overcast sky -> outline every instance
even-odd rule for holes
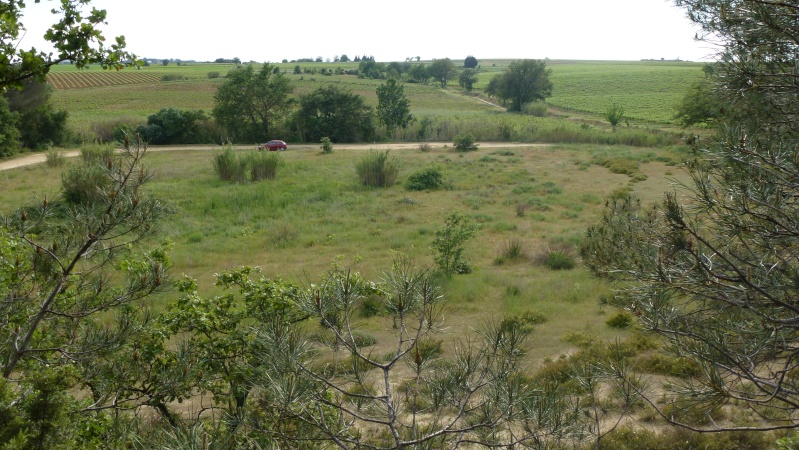
[[[283,0],[279,1],[233,0],[218,1],[176,0],[94,0],[95,8],[108,10],[108,25],[103,27],[106,37],[125,35],[129,50],[141,57],[163,59],[168,58],[203,61],[237,57],[244,61],[273,62],[303,58],[372,55],[379,61],[402,61],[409,57],[462,59],[469,55],[481,58],[530,58],[616,60],[664,59],[701,60],[711,58],[715,48],[694,41],[696,28],[670,0],[493,0],[477,2],[458,0],[406,0],[391,2],[368,0]],[[19,47],[48,50],[41,37],[56,18],[48,12],[60,2],[45,0],[38,4],[29,1],[22,20],[28,30]]]

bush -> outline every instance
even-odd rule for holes
[[[395,159],[389,156],[389,151],[381,153],[370,150],[369,154],[356,164],[356,170],[362,184],[366,186],[377,187],[388,187],[394,185],[399,169],[399,165]]]
[[[436,231],[436,235],[431,248],[437,253],[434,258],[440,272],[444,275],[448,277],[454,274],[463,274],[472,272],[472,264],[463,258],[464,243],[476,235],[478,228],[471,219],[457,212],[453,212],[446,216],[444,227]]]
[[[434,165],[415,172],[408,177],[408,181],[406,183],[406,189],[414,191],[433,190],[439,189],[443,187],[444,181],[442,170],[439,166]]]
[[[461,134],[455,137],[453,144],[456,150],[463,152],[468,151],[473,151],[478,149],[479,145],[475,143],[474,135],[468,134]]]
[[[321,143],[321,149],[323,154],[331,154],[333,151],[333,145],[331,139],[328,137],[322,137],[320,141]]]
[[[221,75],[219,71],[212,71],[207,73],[207,75],[209,79],[213,79],[220,78]]]
[[[277,167],[282,163],[282,159],[280,155],[276,153],[271,153],[258,152],[249,154],[246,162],[250,169],[251,179],[253,181],[258,181],[266,179],[274,179],[276,175]]]
[[[181,75],[177,74],[165,74],[161,76],[161,81],[165,82],[174,81],[179,81],[186,80],[187,78]]]
[[[234,152],[231,146],[227,146],[221,153],[214,155],[213,165],[214,169],[221,180],[226,181],[241,182],[246,181],[247,165],[245,160],[237,157]]]
[[[609,327],[617,329],[626,329],[630,327],[633,323],[633,319],[632,315],[625,311],[619,311],[608,319],[606,323]]]

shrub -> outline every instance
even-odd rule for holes
[[[413,191],[432,190],[440,189],[444,183],[443,173],[440,167],[436,165],[434,165],[420,170],[410,175],[406,184],[406,188]]]
[[[360,315],[367,318],[379,315],[385,312],[385,304],[383,300],[378,296],[373,295],[365,298],[362,302],[360,306]]]
[[[248,155],[247,164],[249,167],[252,181],[258,181],[266,179],[275,179],[277,168],[282,163],[282,159],[280,155],[276,153],[255,152]]]
[[[388,187],[394,185],[399,169],[399,165],[395,159],[389,156],[389,151],[383,152],[377,152],[370,150],[369,154],[356,164],[356,170],[362,184],[366,186],[377,187]]]
[[[323,154],[331,154],[333,151],[333,146],[332,142],[329,137],[322,137],[320,141],[321,143],[321,149]]]
[[[625,311],[619,311],[608,319],[606,323],[609,327],[617,329],[626,329],[630,327],[633,323],[633,319],[632,315]]]
[[[165,74],[161,76],[161,81],[165,82],[174,81],[181,81],[187,79],[187,78],[181,75],[177,74]]]
[[[437,252],[434,258],[440,272],[447,277],[453,274],[463,274],[472,272],[472,266],[468,261],[463,258],[463,247],[466,241],[475,236],[477,232],[477,227],[471,219],[457,212],[453,212],[445,217],[445,222],[444,227],[436,231],[436,237],[433,242],[432,249]]]
[[[219,71],[212,71],[207,73],[207,75],[209,79],[213,79],[220,78],[221,75]]]
[[[246,180],[246,170],[247,168],[246,161],[236,156],[231,146],[227,146],[222,152],[214,155],[213,163],[214,169],[221,180],[225,181],[242,182]]]
[[[474,135],[469,134],[461,134],[456,136],[453,143],[456,150],[463,152],[468,151],[473,151],[478,149],[479,145],[475,143]]]
[[[423,152],[428,152],[432,150],[432,148],[430,144],[428,143],[420,143],[419,146],[419,150]]]
[[[46,152],[46,162],[49,167],[58,167],[62,166],[65,162],[66,158],[65,154],[63,151],[51,149]]]

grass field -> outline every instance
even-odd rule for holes
[[[387,189],[362,188],[353,169],[366,150],[334,150],[333,155],[323,155],[317,150],[288,150],[275,180],[232,185],[218,180],[212,168],[212,151],[175,151],[150,153],[148,163],[157,175],[149,191],[168,202],[174,214],[162,224],[161,237],[174,241],[175,278],[187,274],[199,279],[203,292],[212,292],[213,274],[244,265],[260,265],[267,276],[278,276],[304,285],[317,281],[337,258],[363,272],[368,278],[378,279],[399,253],[411,257],[419,266],[432,264],[430,245],[447,212],[459,210],[481,225],[479,235],[467,245],[467,255],[478,268],[471,274],[452,277],[443,290],[451,308],[447,315],[448,339],[458,338],[485,318],[534,312],[543,313],[548,320],[535,333],[530,356],[537,361],[573,350],[573,346],[563,339],[571,333],[580,333],[612,340],[621,333],[608,328],[597,299],[609,290],[580,267],[566,271],[554,271],[534,261],[547,247],[568,248],[574,256],[587,226],[597,220],[608,193],[631,186],[648,201],[656,201],[668,186],[670,176],[681,174],[672,164],[683,157],[680,149],[638,150],[629,147],[573,146],[529,146],[489,149],[463,154],[439,146],[426,153],[414,148],[390,152],[401,164],[399,184]],[[50,168],[43,164],[0,173],[0,209],[6,211],[45,196],[57,199],[61,168]],[[431,192],[409,192],[401,185],[414,170],[436,164],[443,168],[450,189]],[[599,164],[610,158],[624,160],[647,178],[634,184],[629,175],[614,173]],[[525,257],[497,265],[502,249],[512,241],[522,242]],[[379,337],[388,332],[379,322],[364,322],[365,329]],[[177,294],[171,293],[154,301],[159,306]]]

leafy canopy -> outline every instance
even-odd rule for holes
[[[517,60],[510,63],[506,72],[495,76],[489,86],[489,95],[495,95],[502,99],[511,103],[508,109],[512,111],[521,111],[523,105],[530,102],[543,100],[552,95],[552,84],[549,78],[552,70],[547,68],[545,60],[528,60]]]
[[[59,8],[53,10],[54,15],[58,16],[58,21],[49,28],[44,35],[45,39],[53,44],[56,53],[48,53],[32,48],[28,49],[20,48],[20,40],[27,31],[22,21],[25,5],[24,0],[11,0],[0,3],[0,83],[0,92],[10,88],[20,88],[23,81],[33,78],[43,82],[51,66],[68,61],[80,68],[90,64],[99,64],[104,68],[121,69],[126,64],[135,60],[135,55],[124,50],[126,45],[124,36],[116,37],[109,46],[99,27],[106,19],[106,11],[93,8],[87,13],[84,8],[91,5],[91,0],[61,0]]]
[[[227,130],[236,141],[263,141],[275,138],[271,135],[279,122],[285,119],[292,104],[291,94],[295,88],[289,78],[283,74],[274,72],[274,66],[265,63],[256,73],[254,66],[250,64],[237,68],[228,73],[227,79],[219,88],[214,97],[215,105],[212,114]]]

